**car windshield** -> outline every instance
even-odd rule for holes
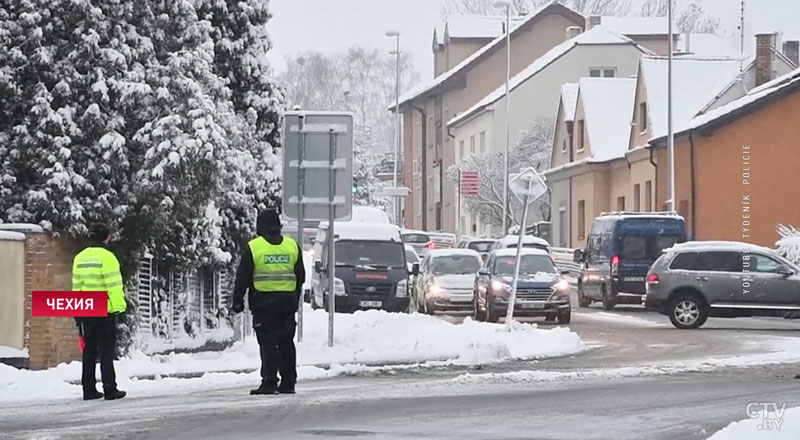
[[[488,241],[484,242],[470,242],[466,247],[477,252],[482,253],[488,252],[491,247],[493,243],[494,242]]]
[[[336,242],[335,249],[336,266],[347,266],[365,268],[400,268],[405,266],[405,251],[400,243],[385,241],[369,241],[341,240]]]
[[[449,255],[447,256],[441,256],[434,258],[431,264],[431,271],[434,275],[455,274],[474,274],[479,270],[481,263],[479,259],[473,256],[467,255]]]
[[[402,238],[405,243],[412,244],[426,244],[431,241],[429,236],[424,234],[410,233],[408,234],[402,234]]]
[[[413,264],[419,262],[419,259],[416,253],[410,250],[406,250],[406,257],[407,263]]]
[[[656,260],[661,254],[664,249],[671,247],[675,244],[684,240],[681,236],[667,235],[660,236],[654,235],[641,236],[639,235],[628,235],[619,237],[620,245],[620,255],[623,260],[627,259],[634,260]]]
[[[558,274],[558,272],[549,256],[545,255],[522,255],[520,263],[520,274],[535,274],[541,272]],[[513,275],[515,270],[516,256],[504,256],[497,258],[495,265],[495,274],[500,275]]]

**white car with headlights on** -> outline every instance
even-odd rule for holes
[[[473,299],[473,285],[475,276],[482,264],[480,256],[476,251],[465,249],[442,249],[429,251],[423,259],[420,265],[420,272],[415,282],[415,303],[418,311],[430,314],[459,312],[472,313]]]
[[[526,248],[522,248],[514,313],[514,317],[545,317],[547,321],[557,320],[561,324],[568,324],[571,318],[570,287],[567,281],[562,277],[563,273],[556,268],[550,255],[545,250]],[[493,251],[475,277],[474,286],[474,316],[476,320],[494,322],[505,317],[510,299],[516,262],[517,249],[510,248]]]

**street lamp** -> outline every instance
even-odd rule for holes
[[[675,190],[675,166],[674,143],[673,110],[673,54],[674,50],[673,31],[673,0],[668,0],[668,37],[669,41],[668,66],[668,97],[667,101],[668,125],[668,160],[669,164],[668,187],[668,205],[669,211],[675,211],[675,201],[676,197]]]
[[[398,168],[400,144],[401,140],[400,125],[399,99],[400,89],[400,32],[395,30],[389,30],[384,33],[388,37],[394,37],[396,40],[396,49],[393,53],[396,57],[395,112],[396,121],[395,122],[395,141],[393,173],[393,187],[398,188]],[[398,226],[402,226],[399,198],[395,198],[395,220]]]
[[[509,166],[510,147],[509,130],[509,94],[510,72],[510,11],[511,3],[507,0],[498,0],[493,3],[494,8],[501,9],[505,9],[506,17],[505,34],[506,32],[506,45],[507,49],[506,54],[507,59],[506,68],[505,95],[505,142],[503,192],[503,219],[502,223],[503,231],[506,235],[508,227],[507,222],[509,207],[508,208]]]

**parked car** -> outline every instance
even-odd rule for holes
[[[523,238],[523,248],[527,248],[544,250],[548,254],[552,253],[550,244],[544,239],[531,235],[525,235]],[[502,249],[516,248],[519,242],[519,235],[508,235],[496,241],[490,246],[490,251]]]
[[[393,224],[388,214],[383,210],[379,208],[368,206],[353,206],[351,222],[361,223],[360,222],[372,223]]]
[[[482,264],[479,254],[473,250],[463,249],[431,250],[424,258],[420,266],[420,271],[415,283],[414,293],[417,310],[429,314],[434,314],[438,312],[472,312],[473,300],[473,288],[475,276]]]
[[[445,249],[454,248],[456,245],[456,238],[455,234],[444,232],[429,232],[428,234],[431,240],[434,244],[433,248],[438,249]]]
[[[336,222],[334,226],[335,242],[335,272],[336,276],[334,286],[330,286],[328,273],[327,257],[330,251],[328,240],[328,226],[326,222],[320,224],[320,229],[314,246],[315,260],[312,282],[312,296],[311,303],[313,308],[328,308],[330,291],[336,295],[335,312],[349,312],[368,309],[380,309],[392,312],[407,312],[410,304],[410,293],[409,276],[418,271],[418,266],[413,266],[410,274],[406,262],[406,255],[398,227],[390,224],[361,222]]]
[[[427,232],[411,230],[403,230],[401,234],[404,243],[414,248],[414,249],[420,257],[424,257],[428,251],[435,248],[435,244]]]
[[[800,267],[785,259],[769,249],[746,243],[703,241],[678,244],[664,251],[647,273],[647,292],[642,301],[645,306],[668,316],[675,327],[682,329],[690,329],[702,326],[709,317],[727,317],[770,316],[796,319],[800,317]]]
[[[548,321],[557,320],[562,324],[569,323],[571,318],[571,308],[569,299],[570,291],[569,283],[560,275],[564,274],[556,268],[549,254],[541,249],[522,248],[521,253],[520,268],[514,312],[514,316],[531,317],[544,316]],[[509,248],[493,251],[475,278],[474,293],[474,316],[476,320],[494,322],[505,316],[511,292],[516,261],[516,249]]]
[[[482,260],[485,260],[492,246],[497,240],[490,239],[470,238],[468,239],[464,239],[459,243],[458,248],[470,249],[476,251],[481,255]]]
[[[605,213],[595,219],[589,233],[585,249],[576,250],[574,261],[582,264],[578,279],[578,301],[580,307],[589,307],[593,301],[601,301],[605,310],[612,310],[616,304],[641,304],[641,298],[645,293],[645,278],[650,267],[661,254],[664,249],[687,240],[687,235],[683,218],[673,213]]]

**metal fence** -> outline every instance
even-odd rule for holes
[[[572,277],[577,277],[581,268],[581,263],[575,263],[573,260],[575,249],[569,248],[561,248],[553,247],[552,250],[553,255],[556,262],[556,266],[560,269],[569,271],[569,275]]]

